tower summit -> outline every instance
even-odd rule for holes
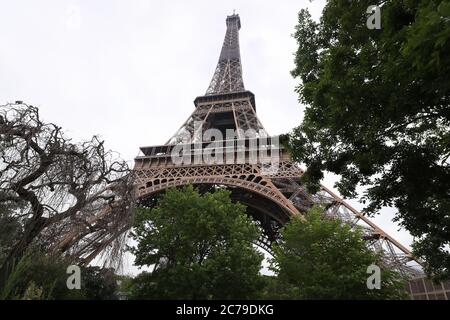
[[[225,93],[240,92],[245,90],[242,75],[242,70],[239,45],[239,32],[241,25],[239,15],[235,14],[227,17],[226,22],[227,27],[224,41],[217,66],[210,84],[205,95],[211,95]]]
[[[226,31],[225,36],[217,65],[211,81],[205,95],[197,97],[194,102],[196,108],[191,115],[166,144],[177,144],[183,141],[184,143],[195,142],[198,136],[203,134],[207,129],[216,129],[220,131],[222,136],[226,138],[226,130],[232,130],[236,132],[236,138],[243,139],[243,132],[250,130],[256,133],[256,136],[268,136],[266,131],[256,115],[256,111],[255,98],[252,92],[245,90],[242,74],[242,70],[239,45],[239,32],[241,24],[239,15],[234,14],[226,18]],[[201,128],[196,131],[195,127],[195,123],[202,123]]]

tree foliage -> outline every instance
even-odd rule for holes
[[[307,212],[305,221],[295,217],[282,229],[282,240],[274,248],[274,257],[271,264],[273,269],[277,274],[277,278],[272,286],[276,298],[313,299],[400,299],[405,297],[404,279],[396,272],[383,267],[379,256],[369,249],[358,230],[352,230],[350,226],[336,219],[322,216],[320,208],[316,207]],[[370,275],[367,271],[368,265],[377,264],[381,269],[381,289],[367,289],[367,279]]]
[[[11,245],[1,266],[0,275],[0,286],[4,283],[16,262],[31,245],[37,242],[49,250],[64,252],[76,246],[76,242],[93,233],[106,231],[112,233],[130,222],[132,204],[134,200],[132,194],[131,181],[127,164],[112,152],[105,149],[104,142],[95,137],[88,141],[80,143],[74,143],[63,134],[61,128],[54,124],[44,122],[40,117],[38,108],[19,102],[0,106],[0,207],[21,205],[20,210],[10,210],[9,215],[20,222],[23,230],[18,238]],[[96,217],[99,213],[108,210],[101,223]],[[65,236],[75,230],[75,235]],[[76,239],[75,242],[66,240]]]
[[[137,244],[132,250],[136,257],[135,264],[139,266],[154,266],[153,272],[140,274],[134,281],[130,295],[135,298],[168,299],[239,299],[253,297],[262,283],[259,274],[262,256],[251,244],[259,238],[259,230],[246,214],[243,205],[231,202],[229,191],[222,189],[202,195],[190,185],[181,189],[169,189],[154,208],[150,209],[142,207],[137,210],[132,235]]]
[[[117,299],[116,293],[117,287],[116,277],[112,269],[105,269],[93,266],[89,267],[81,267],[80,273],[81,279],[81,289],[68,289],[66,282],[69,276],[66,271],[68,266],[72,264],[72,260],[58,256],[51,256],[44,253],[38,248],[34,247],[30,247],[14,267],[4,286],[0,288],[0,299],[48,300],[106,300]]]
[[[316,191],[325,170],[341,176],[336,186],[344,196],[355,197],[357,185],[369,186],[362,199],[368,202],[367,212],[374,213],[384,206],[395,206],[398,210],[396,218],[417,240],[414,245],[414,254],[427,260],[427,272],[441,278],[450,276],[450,172],[450,3],[446,0],[416,0],[368,1],[328,0],[319,22],[314,22],[306,9],[299,13],[295,35],[298,45],[292,75],[302,81],[297,88],[301,103],[306,104],[305,116],[301,125],[292,132],[288,142],[294,158],[308,165],[303,180],[311,191]],[[366,10],[369,5],[381,5],[381,30],[369,30],[366,26]]]
[[[11,248],[14,244],[19,238],[22,232],[22,225],[21,220],[14,216],[14,211],[18,209],[19,205],[20,204],[4,202],[0,204],[0,265],[4,262]],[[2,197],[2,193],[0,191],[0,198]]]

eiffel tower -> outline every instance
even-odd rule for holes
[[[236,13],[227,17],[225,37],[217,66],[206,93],[194,99],[195,109],[185,122],[164,145],[140,147],[141,155],[136,157],[132,176],[133,194],[137,202],[150,207],[156,204],[158,194],[169,188],[191,184],[205,190],[219,186],[229,189],[233,200],[244,204],[248,213],[262,229],[262,235],[256,244],[270,253],[272,243],[278,239],[280,228],[296,215],[301,215],[315,204],[320,204],[324,209],[323,215],[338,218],[353,226],[361,228],[364,239],[373,250],[384,252],[384,264],[409,275],[421,276],[422,272],[410,264],[415,262],[420,263],[409,250],[380,228],[367,217],[323,185],[317,194],[309,194],[299,181],[304,171],[291,158],[287,150],[279,145],[279,136],[269,136],[257,116],[255,95],[244,87],[239,45],[240,18]],[[123,236],[131,227],[131,218],[126,212],[124,220],[116,221],[117,215],[111,214],[119,205],[98,210],[86,223],[72,227],[52,248],[67,253],[87,265],[119,238],[125,241]]]
[[[156,204],[157,196],[168,188],[192,184],[202,191],[213,189],[218,186],[231,190],[232,199],[246,205],[248,213],[262,229],[263,234],[256,244],[270,254],[272,243],[279,238],[279,229],[295,215],[301,215],[317,203],[324,208],[323,216],[336,218],[362,230],[362,236],[372,250],[382,253],[384,265],[397,270],[411,278],[406,288],[413,300],[450,299],[450,281],[435,284],[426,278],[420,267],[422,263],[405,247],[375,224],[367,217],[323,185],[317,194],[309,194],[299,181],[304,172],[291,158],[287,150],[279,145],[279,136],[269,136],[256,115],[255,95],[244,88],[239,46],[239,32],[241,25],[239,16],[234,13],[226,19],[227,30],[216,69],[206,93],[194,100],[195,109],[182,126],[164,145],[141,147],[131,175],[124,177],[121,184],[114,184],[108,187],[115,199],[107,206],[87,208],[86,217],[60,226],[60,235],[51,239],[49,249],[69,255],[80,264],[87,265],[100,255],[109,254],[106,264],[114,265],[122,256],[127,238],[127,231],[131,228],[133,207],[136,203],[151,207]]]
[[[194,99],[195,109],[179,129],[164,145],[141,147],[142,155],[135,158],[134,172],[136,177],[135,184],[139,200],[150,205],[155,202],[155,195],[168,188],[191,184],[198,186],[221,186],[231,190],[233,200],[243,203],[247,208],[247,212],[261,227],[263,235],[256,245],[270,252],[271,243],[277,240],[279,230],[292,216],[300,215],[315,204],[321,204],[325,209],[324,215],[338,218],[354,226],[358,225],[362,228],[364,236],[374,250],[383,250],[386,264],[407,272],[416,272],[406,264],[415,259],[409,250],[389,235],[364,215],[323,185],[319,193],[312,195],[298,182],[304,171],[292,161],[286,149],[277,145],[278,137],[269,136],[257,116],[255,97],[253,93],[245,89],[243,80],[239,44],[239,32],[241,25],[239,15],[233,14],[226,18],[226,34],[215,71],[205,94]],[[201,157],[211,146],[215,147],[215,153],[228,155],[240,149],[243,161],[226,162],[220,157],[207,161]],[[263,150],[274,153],[273,145],[278,153],[277,170],[265,170],[268,164],[267,157],[260,157],[255,161],[250,161],[252,152]],[[183,153],[184,162],[174,161],[172,154],[181,147],[189,151]],[[228,137],[224,140],[214,139],[206,133],[212,128],[218,136]],[[253,137],[246,137],[244,132],[254,132]],[[226,134],[230,131],[236,134],[230,138]],[[229,157],[236,160],[236,154]]]

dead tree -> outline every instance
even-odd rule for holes
[[[15,214],[23,223],[23,232],[20,238],[11,249],[7,258],[0,269],[3,281],[11,271],[14,263],[35,242],[49,250],[63,252],[68,255],[78,252],[88,243],[107,237],[117,239],[123,234],[124,226],[130,226],[132,209],[134,201],[130,171],[126,162],[119,159],[115,153],[105,150],[104,143],[95,136],[91,140],[76,144],[64,136],[61,128],[51,123],[45,123],[40,118],[38,108],[19,102],[0,106],[0,195],[0,203],[5,202],[26,203],[26,207]]]

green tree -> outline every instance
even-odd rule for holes
[[[152,273],[143,273],[135,279],[131,291],[131,298],[176,299],[241,299],[254,297],[262,283],[259,273],[263,256],[251,245],[259,238],[259,230],[245,213],[245,206],[230,201],[230,191],[222,189],[202,195],[190,185],[181,189],[169,189],[154,208],[150,209],[140,207],[137,211],[132,235],[137,244],[132,250],[136,257],[135,263],[139,266],[156,266]]]
[[[2,288],[0,294],[0,299],[82,299],[83,297],[81,290],[69,290],[66,285],[67,276],[66,272],[67,266],[72,263],[62,258],[44,255],[37,247],[31,247],[18,262]]]
[[[81,270],[81,287],[82,293],[84,298],[90,300],[114,300],[118,299],[117,294],[118,289],[117,278],[115,274],[113,269],[102,268],[95,266],[88,267],[83,267]]]
[[[18,217],[14,217],[14,212],[20,208],[20,204],[16,203],[8,202],[0,202],[0,266],[7,256],[10,250],[13,246],[20,236],[22,231],[22,224]],[[6,197],[6,193],[0,191],[0,199],[4,198]]]
[[[104,300],[117,299],[116,295],[117,287],[116,279],[114,273],[111,269],[105,269],[97,267],[81,267],[81,289],[68,290],[66,282],[69,275],[66,272],[69,265],[74,264],[71,260],[62,257],[46,255],[36,247],[31,247],[19,261],[8,278],[5,286],[0,288],[0,299],[23,299],[28,300],[32,299],[59,300],[75,300],[73,299]]]
[[[295,35],[298,45],[292,75],[301,81],[297,89],[301,101],[306,107],[303,123],[290,134],[288,144],[295,160],[305,163],[307,167],[303,180],[311,191],[316,191],[325,170],[341,176],[336,186],[345,197],[356,197],[356,186],[362,185],[367,187],[362,199],[368,203],[366,211],[372,214],[384,206],[397,207],[396,219],[417,239],[413,247],[415,255],[426,259],[428,273],[443,278],[450,276],[450,215],[450,161],[450,7],[449,0],[416,0],[368,1],[328,0],[319,22],[313,21],[307,10],[300,11]],[[366,26],[368,5],[381,5],[381,30],[369,30]]]
[[[3,209],[5,208],[0,207],[0,266],[7,256],[10,249],[18,238],[21,231],[21,225],[19,221],[11,215],[9,211]]]
[[[271,263],[272,268],[277,274],[279,283],[275,288],[283,287],[288,288],[286,292],[275,290],[277,297],[285,298],[286,296],[297,299],[399,299],[404,298],[406,293],[403,278],[396,272],[382,267],[379,256],[370,250],[367,246],[358,230],[352,230],[350,226],[339,220],[322,216],[320,207],[314,207],[306,215],[306,221],[294,217],[282,230],[282,240],[274,248],[274,257]],[[368,274],[367,269],[372,263],[381,267],[381,289],[367,289],[367,283]]]
[[[298,288],[294,285],[285,281],[280,281],[279,277],[275,275],[264,275],[262,278],[264,282],[263,288],[261,289],[259,294],[258,299],[269,300],[287,300],[298,299],[299,295],[298,294]],[[277,271],[273,264],[276,263],[272,260],[271,262],[272,266],[272,270]]]

